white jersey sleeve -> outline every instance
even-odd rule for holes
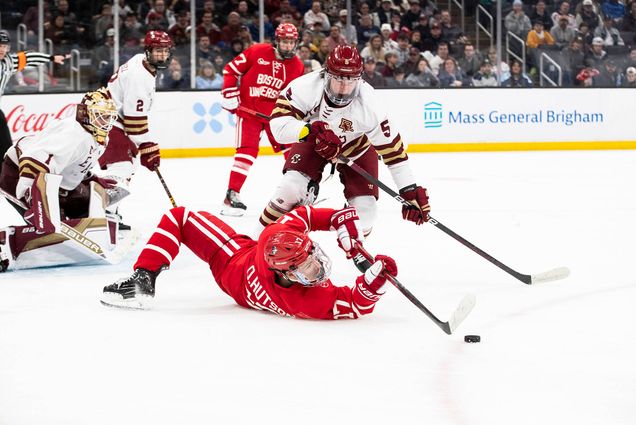
[[[298,142],[301,131],[308,122],[311,115],[316,108],[319,107],[322,94],[323,80],[321,71],[315,71],[297,78],[289,83],[281,92],[271,115],[270,128],[277,142],[284,144],[294,143]]]
[[[19,172],[20,176],[16,193],[18,199],[22,198],[27,188],[31,186],[38,173],[47,173],[62,175],[60,187],[66,190],[74,190],[86,177],[106,148],[95,142],[91,134],[86,131],[75,119],[74,115],[58,121],[48,126],[40,133],[34,136],[21,139],[15,146],[18,159]]]
[[[138,54],[121,66],[111,78],[108,84],[108,88],[116,104],[119,116],[115,126],[120,127],[137,146],[143,143],[155,141],[149,127],[149,116],[156,88],[155,73],[148,65],[143,54]]]

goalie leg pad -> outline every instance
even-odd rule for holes
[[[46,234],[59,232],[61,220],[59,197],[59,190],[62,176],[48,173],[40,173],[33,182],[30,193],[30,206],[24,215],[24,219],[35,227],[40,234]]]

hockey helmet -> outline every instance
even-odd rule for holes
[[[348,45],[339,45],[334,48],[328,57],[325,66],[326,70],[325,81],[325,92],[328,99],[336,106],[340,107],[348,105],[358,94],[361,83],[362,65],[362,61],[356,48]]]
[[[9,33],[5,30],[0,30],[0,45],[6,45],[10,44],[10,38]]]
[[[146,58],[151,65],[156,68],[161,69],[167,68],[171,58],[173,43],[171,37],[164,31],[152,30],[148,31],[144,39],[144,47]],[[165,48],[170,49],[169,53],[164,60],[158,60],[153,53],[153,50],[158,48]]]
[[[293,230],[282,230],[268,237],[264,246],[264,257],[270,269],[280,272],[288,279],[299,283],[305,286],[313,286],[324,282],[328,279],[331,269],[331,261],[315,242],[311,240],[306,233]]]
[[[108,90],[102,87],[95,91],[86,93],[83,98],[80,104],[77,105],[76,119],[85,129],[91,133],[96,141],[102,145],[106,143],[108,134],[117,118],[117,110]]]
[[[297,28],[293,24],[289,23],[282,23],[278,25],[275,31],[275,47],[279,55],[284,59],[288,59],[292,58],[295,54],[298,44],[299,34]],[[281,40],[293,40],[294,42],[293,47],[287,50],[281,50],[280,44]]]

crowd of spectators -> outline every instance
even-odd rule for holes
[[[521,50],[525,50],[525,64],[513,57],[498,70],[495,48],[490,47],[477,51],[474,40],[466,35],[446,7],[447,3],[428,0],[386,0],[352,1],[351,27],[347,28],[347,11],[344,0],[265,0],[265,39],[271,42],[276,26],[283,22],[291,22],[299,28],[301,38],[297,53],[305,64],[306,72],[320,68],[331,50],[338,45],[349,43],[357,46],[364,61],[363,78],[375,87],[485,87],[489,86],[530,87],[537,84],[540,53],[548,53],[563,69],[563,86],[606,87],[634,86],[636,75],[636,0],[632,0],[625,4],[618,0],[577,0],[573,1],[533,0],[504,1],[503,31],[517,36],[523,43],[511,44],[511,52],[522,58]],[[143,37],[147,30],[156,29],[167,31],[175,42],[175,53],[168,68],[158,76],[158,89],[177,90],[190,88],[190,74],[196,75],[196,88],[217,89],[222,83],[221,71],[226,63],[258,39],[259,31],[258,0],[118,0],[120,23],[120,63],[142,50]],[[49,0],[44,3],[44,36],[53,42],[55,53],[67,53],[72,49],[81,49],[91,54],[92,85],[104,84],[113,72],[114,26],[112,1],[86,0]],[[2,26],[11,30],[21,23],[27,27],[28,46],[35,47],[37,42],[38,9],[36,0],[2,0],[0,8]],[[196,69],[190,69],[190,1],[195,2]],[[474,18],[474,9],[479,4],[494,14],[495,3],[490,0],[465,1],[467,19]]]

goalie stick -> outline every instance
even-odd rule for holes
[[[566,278],[570,272],[567,267],[560,267],[549,270],[545,272],[531,275],[521,273],[511,268],[484,251],[461,236],[434,218],[429,216],[428,222],[456,240],[474,252],[522,282],[528,285],[543,283]],[[378,179],[374,177],[352,160],[342,155],[338,155],[338,160],[343,162],[371,183],[376,185],[403,205],[407,207],[412,207],[414,206],[399,195],[399,194]]]
[[[457,307],[448,321],[443,322],[437,317],[423,304],[405,287],[393,276],[385,272],[384,273],[387,279],[412,303],[417,307],[441,329],[447,334],[451,335],[468,315],[475,305],[476,299],[474,295],[470,294],[465,296]],[[356,242],[355,247],[369,262],[373,263],[374,259],[366,250],[361,243]]]

